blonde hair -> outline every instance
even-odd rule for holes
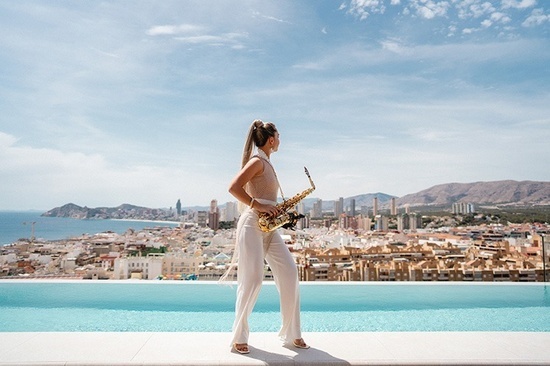
[[[267,142],[270,137],[274,136],[277,131],[275,125],[271,122],[264,122],[260,120],[254,120],[250,127],[244,147],[243,151],[241,168],[245,166],[250,159],[251,158],[254,146],[259,147],[263,147]]]

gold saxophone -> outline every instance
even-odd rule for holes
[[[281,227],[292,229],[296,224],[299,219],[305,217],[293,209],[298,203],[315,190],[315,186],[306,167],[304,167],[305,171],[310,183],[311,187],[286,200],[276,205],[276,206],[282,213],[276,216],[273,216],[267,213],[259,213],[259,227],[264,232],[269,232],[277,229]]]

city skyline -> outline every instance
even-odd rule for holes
[[[49,209],[71,201],[92,207],[120,205],[125,202],[146,207],[173,207],[175,196],[190,206],[204,204],[215,198],[221,203],[233,201],[226,188],[238,169],[247,128],[255,118],[275,122],[281,133],[281,149],[272,159],[287,197],[309,186],[302,166],[307,166],[316,185],[316,196],[327,198],[349,197],[368,192],[382,192],[399,197],[442,183],[510,180],[550,181],[550,172],[542,165],[550,153],[549,60],[550,7],[541,0],[373,1],[311,2],[155,1],[88,3],[34,1],[16,2],[0,0],[2,81],[0,89],[0,161],[0,210]]]
[[[374,207],[380,203],[381,207],[395,213],[398,208],[422,206],[447,206],[450,210],[457,205],[473,205],[477,204],[488,205],[500,205],[504,206],[519,205],[524,207],[531,206],[549,206],[548,195],[550,188],[550,182],[514,181],[499,181],[497,182],[478,182],[467,184],[461,184],[449,183],[436,186],[402,197],[397,197],[381,192],[360,194],[353,196],[326,199],[315,195],[306,197],[300,204],[308,207],[315,206],[315,202],[322,201],[324,211],[328,207],[339,214],[346,208],[354,212],[363,206]],[[191,205],[185,204],[178,198],[175,204],[176,212],[185,209],[208,209],[207,203]],[[234,199],[226,202],[220,202],[221,206],[237,204],[238,200]],[[162,209],[175,208],[170,204],[169,206],[162,206],[146,207],[150,209]],[[72,202],[55,208],[67,207],[71,211],[76,204]],[[128,208],[123,206],[137,206],[130,203],[126,203],[109,208]],[[108,208],[103,206],[95,208],[83,205],[89,209]],[[290,199],[286,195],[284,199]],[[280,195],[278,200],[282,201]],[[211,199],[217,202],[216,198]]]

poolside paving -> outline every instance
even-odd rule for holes
[[[250,339],[251,352],[247,355],[232,353],[229,346],[230,333],[114,332],[0,332],[0,366],[27,365],[65,365],[69,366],[100,365],[160,365],[277,365],[455,365],[550,365],[550,332],[380,332],[304,333],[304,337],[311,346],[307,351],[282,345],[275,333],[252,333]]]

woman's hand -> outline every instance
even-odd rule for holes
[[[253,207],[255,209],[260,212],[269,214],[270,215],[274,217],[279,215],[281,210],[275,206],[270,204],[263,204],[257,201],[255,201]]]

